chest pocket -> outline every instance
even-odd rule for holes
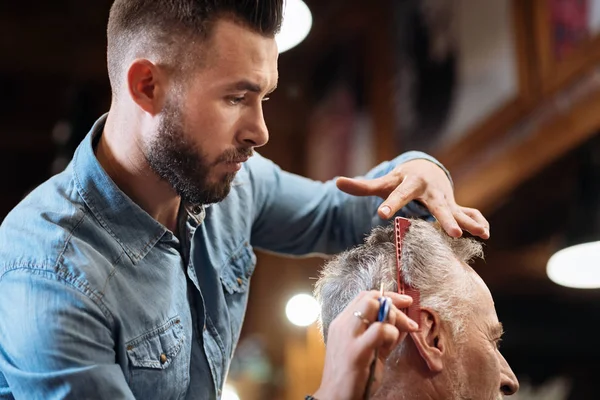
[[[233,348],[234,348],[238,340],[246,309],[250,280],[256,265],[256,257],[248,243],[245,243],[239,250],[235,252],[221,270],[221,279],[230,316]]]
[[[136,398],[153,399],[182,399],[186,395],[189,382],[189,351],[183,350],[185,339],[184,329],[177,316],[163,325],[150,331],[126,344],[127,354],[130,364],[129,384]]]

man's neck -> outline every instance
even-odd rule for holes
[[[174,233],[177,227],[177,216],[180,204],[180,199],[169,184],[158,177],[150,167],[143,153],[141,145],[141,125],[139,121],[132,122],[119,117],[111,108],[102,134],[95,150],[97,159],[106,172],[120,189],[152,217]]]
[[[425,364],[420,359],[408,360],[402,356],[398,363],[392,366],[387,366],[385,372],[386,376],[382,387],[374,398],[374,400],[431,400],[443,398],[437,389],[435,379],[430,376]]]

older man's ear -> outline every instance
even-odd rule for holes
[[[447,350],[449,336],[447,331],[442,327],[440,318],[437,312],[427,308],[422,308],[420,312],[419,331],[411,333],[413,341],[420,355],[425,362],[429,370],[434,373],[440,373],[443,369],[443,358],[444,354]]]

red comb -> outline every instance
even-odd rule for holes
[[[412,304],[407,308],[401,310],[410,318],[420,324],[419,318],[420,306],[420,292],[409,285],[405,283],[402,274],[402,246],[404,237],[407,230],[411,224],[410,220],[400,217],[396,217],[394,222],[395,232],[395,238],[397,273],[398,293],[410,296],[413,300]]]

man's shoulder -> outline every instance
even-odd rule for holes
[[[110,263],[109,259],[117,257],[112,255],[118,248],[111,248],[112,238],[92,216],[79,194],[69,171],[66,171],[53,177],[33,190],[6,216],[0,227],[0,276],[10,270],[17,268],[48,269],[55,270],[62,267],[76,265],[85,268],[85,263],[93,259],[95,263],[105,261]]]

